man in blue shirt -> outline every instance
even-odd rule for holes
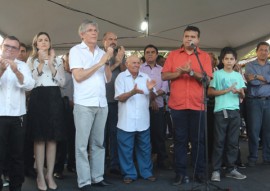
[[[263,153],[263,164],[270,164],[270,124],[268,120],[270,113],[270,62],[268,61],[269,49],[269,44],[266,42],[260,42],[257,46],[256,50],[257,56],[256,60],[246,65],[245,77],[246,77],[248,84],[247,88],[248,88],[246,104],[247,104],[247,117],[248,129],[249,147],[248,166],[255,166],[258,158],[259,135],[261,130],[263,131],[262,137],[263,147],[262,151]]]

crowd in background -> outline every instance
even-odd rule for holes
[[[254,167],[258,161],[259,140],[262,142],[263,164],[270,165],[270,127],[267,121],[270,110],[270,64],[268,60],[269,44],[265,42],[259,42],[256,49],[257,59],[246,65],[244,73],[241,66],[237,64],[237,53],[232,47],[222,48],[218,60],[213,53],[207,53],[199,48],[200,29],[189,25],[184,31],[181,48],[170,52],[167,59],[160,55],[156,46],[151,44],[144,47],[144,57],[140,59],[137,55],[125,56],[125,48],[118,45],[116,33],[106,32],[103,36],[103,49],[97,45],[99,31],[97,23],[87,20],[80,24],[78,32],[82,42],[71,48],[69,52],[61,57],[57,57],[51,43],[51,38],[47,32],[39,32],[33,39],[31,54],[28,56],[27,47],[14,36],[9,36],[4,39],[1,45],[0,70],[0,171],[2,177],[0,188],[9,185],[10,191],[20,191],[24,180],[24,176],[35,178],[38,190],[58,190],[54,178],[63,179],[65,163],[69,172],[77,173],[78,188],[83,191],[89,191],[92,186],[109,186],[113,184],[104,179],[105,172],[121,176],[124,183],[129,184],[140,178],[153,182],[157,181],[152,168],[175,170],[175,178],[173,182],[175,186],[193,181],[201,183],[206,182],[206,161],[210,161],[212,173],[211,181],[221,181],[222,166],[226,168],[225,178],[245,179],[247,176],[239,172],[238,168],[246,168],[242,162],[239,141],[241,122],[245,120],[249,146],[248,167]],[[190,151],[194,174],[188,174],[188,155]],[[169,151],[166,144],[166,138],[174,140]],[[208,146],[205,141],[205,128],[208,129]],[[205,156],[207,146],[209,155]],[[173,158],[168,156],[173,152]],[[155,162],[152,156],[156,156]]]

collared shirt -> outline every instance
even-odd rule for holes
[[[156,91],[161,90],[166,93],[168,92],[168,81],[162,81],[161,75],[162,67],[159,65],[155,64],[155,65],[152,69],[151,66],[146,63],[145,63],[141,65],[140,70],[142,72],[148,74],[148,75],[151,79],[156,81],[156,85],[155,87]],[[159,96],[155,98],[155,100],[159,108],[163,107],[164,105],[163,96]]]
[[[117,127],[122,130],[128,132],[143,131],[148,129],[150,125],[149,104],[149,93],[148,89],[146,85],[147,80],[151,80],[150,79],[147,74],[140,72],[139,73],[135,80],[127,69],[124,72],[120,73],[116,79],[115,84],[115,100],[119,96],[124,93],[129,92],[134,88],[135,84],[137,84],[138,89],[143,90],[144,94],[136,94],[132,96],[124,102],[118,102],[118,120]]]
[[[48,64],[48,60],[45,60],[45,62],[41,73],[38,73],[38,69],[39,63],[38,59],[36,59],[32,60],[32,57],[29,57],[27,61],[27,63],[32,71],[32,75],[35,81],[35,87],[44,86],[58,86],[62,87],[65,83],[65,76],[64,71],[63,62],[61,58],[55,58],[54,61],[54,67],[56,71],[56,75],[54,77],[50,69]]]
[[[29,68],[26,63],[15,59],[15,63],[17,64],[18,70],[23,74],[24,78],[23,84],[20,84],[18,79],[11,69],[9,65],[6,70],[3,74],[0,79],[0,116],[20,116],[26,114],[26,102],[25,91],[29,91],[34,87],[35,83],[34,79],[32,78],[30,69]]]
[[[197,81],[194,77],[192,77],[188,74],[184,74],[177,78],[178,79],[171,80],[170,92],[170,96],[168,104],[170,108],[177,110],[183,110],[187,109],[196,110],[204,110],[203,93],[203,88],[202,83]],[[193,72],[201,73],[201,69],[195,54],[193,53],[189,55],[185,50],[183,46],[181,48],[170,52],[167,58],[163,68],[162,72],[176,72],[176,68],[179,67],[185,66],[188,61],[191,60],[191,68],[195,71]],[[212,68],[210,56],[205,52],[197,48],[199,58],[205,71],[208,77],[212,77]]]
[[[87,79],[81,82],[77,82],[73,75],[74,91],[74,103],[84,106],[106,107],[107,105],[105,85],[106,81],[104,66],[101,67]],[[94,54],[90,51],[87,45],[83,42],[80,44],[76,45],[72,48],[71,48],[69,57],[70,69],[74,69],[78,68],[87,69],[98,63],[102,57],[106,53],[97,46],[95,47]]]
[[[269,97],[270,95],[270,62],[268,61],[264,64],[266,65],[261,65],[259,64],[257,59],[247,64],[245,68],[245,73],[247,74],[262,75],[267,82],[268,83],[263,83],[263,82],[257,79],[249,81],[247,85],[247,97]]]

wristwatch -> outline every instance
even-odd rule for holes
[[[194,76],[194,71],[192,69],[189,73],[189,74],[191,77]]]
[[[255,73],[254,78],[255,79],[257,79],[257,75]]]

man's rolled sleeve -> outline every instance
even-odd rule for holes
[[[17,81],[16,84],[17,87],[22,89],[26,91],[29,91],[33,89],[35,84],[35,80],[32,77],[29,67],[25,64],[25,65],[20,72],[21,72],[24,78],[23,82],[21,85],[18,79]]]

